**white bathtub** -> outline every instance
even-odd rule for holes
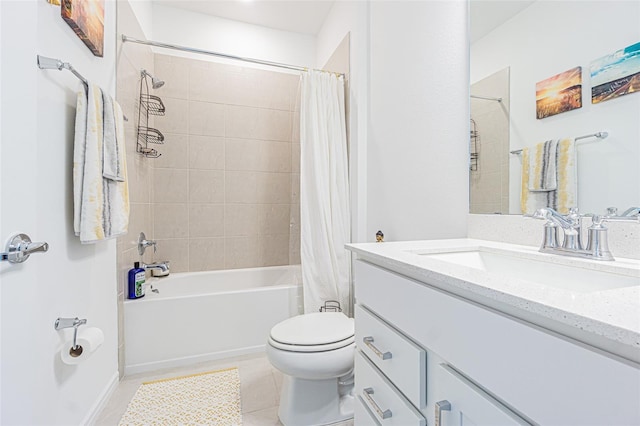
[[[271,326],[302,311],[300,265],[220,271],[172,274],[165,278],[155,278],[148,281],[145,298],[124,301],[125,375],[162,368],[186,365],[198,362],[263,351]],[[151,292],[151,285],[160,292]]]

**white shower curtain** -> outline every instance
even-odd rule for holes
[[[301,147],[300,203],[301,224],[301,259],[305,313],[318,312],[326,300],[338,300],[344,312],[349,312],[350,254],[343,246],[350,241],[350,218],[344,88],[344,78],[331,73],[315,71],[310,71],[302,73],[300,137]]]

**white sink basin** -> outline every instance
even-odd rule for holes
[[[509,253],[480,247],[472,250],[441,252],[421,252],[413,251],[413,253],[433,259],[479,270],[509,278],[534,282],[544,286],[556,288],[577,293],[587,293],[636,286],[640,286],[640,276],[631,272],[627,275],[608,271],[594,270],[572,265],[551,262],[531,258],[514,256]],[[563,261],[563,258],[556,261]]]

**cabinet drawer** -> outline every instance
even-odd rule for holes
[[[356,380],[355,387],[356,395],[362,398],[365,405],[381,425],[422,426],[426,426],[426,420],[400,393],[377,369],[360,351],[356,351],[355,364],[355,374]]]
[[[355,317],[356,325],[355,329],[356,343],[359,348],[419,410],[426,406],[426,355],[425,351],[389,325],[362,306],[356,304],[355,311]]]
[[[456,426],[468,424],[479,426],[501,426],[526,425],[530,424],[489,395],[452,368],[446,364],[440,364],[435,374],[438,385],[434,393],[434,408],[438,402],[447,406],[447,410],[440,410],[440,426]]]
[[[380,426],[380,424],[375,418],[373,413],[367,408],[365,403],[360,396],[355,396],[354,415],[354,424],[361,426]]]

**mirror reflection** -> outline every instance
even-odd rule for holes
[[[598,70],[599,59],[640,42],[640,2],[618,1],[501,1],[471,0],[471,66],[470,213],[522,214],[545,204],[559,209],[577,206],[581,213],[604,213],[607,207],[616,207],[621,211],[640,204],[640,96],[633,82],[624,87],[625,96],[612,97],[602,102],[592,103],[592,86],[599,84],[598,76],[594,75],[592,84],[592,67]],[[607,138],[583,137],[601,132],[609,134]],[[549,105],[549,96],[557,96],[558,103]]]

